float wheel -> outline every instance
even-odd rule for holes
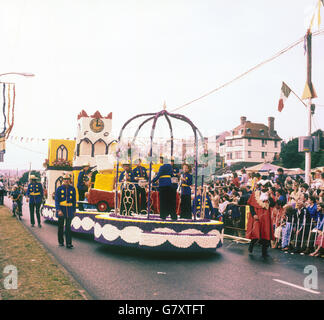
[[[110,208],[109,207],[108,203],[105,201],[99,201],[97,204],[97,210],[100,212],[105,212],[109,211]]]

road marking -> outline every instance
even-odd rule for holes
[[[273,279],[273,280],[278,282],[284,284],[300,289],[308,292],[316,294],[320,294],[320,292],[305,288],[301,286],[296,285],[282,280],[277,279]]]

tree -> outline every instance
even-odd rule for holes
[[[19,184],[24,184],[28,183],[29,173],[29,171],[28,171],[23,174],[23,175],[19,180]],[[40,172],[38,171],[31,171],[30,173],[31,175],[35,175],[39,180],[40,178]]]
[[[298,152],[298,138],[295,138],[287,143],[282,142],[281,149],[280,157],[282,166],[286,168],[305,168],[305,154],[302,152]],[[318,130],[311,135],[313,136],[319,136],[320,140],[320,151],[311,153],[311,166],[312,168],[320,166],[324,166],[324,136],[322,130]]]
[[[319,137],[320,151],[318,152],[312,152],[311,155],[311,164],[312,168],[317,167],[324,166],[324,135],[323,131],[319,129],[312,134],[312,136],[317,136]]]
[[[287,143],[283,143],[281,147],[280,159],[281,157],[283,167],[288,168],[298,168],[302,162],[304,158],[304,154],[299,152],[298,151],[298,138],[294,138],[294,139],[290,141]]]

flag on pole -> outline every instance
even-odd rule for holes
[[[291,91],[291,90],[283,81],[282,83],[281,92],[279,101],[278,106],[278,111],[281,112],[283,110],[285,101],[286,101]]]
[[[303,101],[305,99],[313,98],[317,98],[317,95],[314,87],[312,83],[311,86],[306,82],[303,93],[302,97]]]
[[[318,29],[320,29],[321,19],[320,13],[321,3],[321,1],[324,6],[324,3],[323,2],[324,0],[319,0],[318,1]]]

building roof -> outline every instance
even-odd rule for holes
[[[217,169],[215,172],[216,175],[219,175],[230,172],[234,172],[243,168],[245,168],[252,165],[256,165],[260,163],[258,162],[235,162],[237,163],[232,163],[231,166],[227,166],[223,168]]]
[[[276,131],[274,131],[270,133],[269,127],[263,124],[259,123],[252,123],[251,121],[247,121],[243,124],[241,124],[232,130],[232,133],[234,130],[234,136],[240,135],[243,138],[266,139],[273,140],[282,140],[278,135]],[[230,138],[231,137],[227,137],[226,139]]]
[[[224,143],[226,137],[230,135],[231,133],[229,131],[225,131],[216,136],[216,143]]]

